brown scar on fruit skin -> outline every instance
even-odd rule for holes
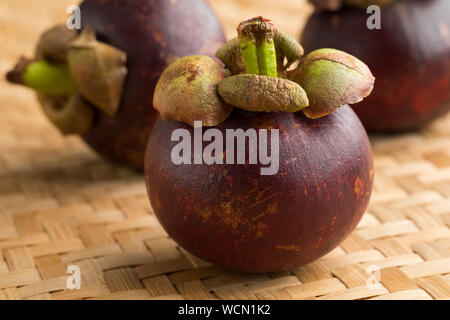
[[[331,225],[334,226],[336,222],[337,218],[338,217],[334,216],[331,221]]]
[[[251,191],[247,195],[236,197],[230,201],[222,202],[212,208],[210,207],[199,209],[196,206],[195,210],[196,214],[201,217],[202,221],[206,223],[214,216],[218,217],[220,221],[234,233],[241,235],[241,241],[245,241],[245,239],[258,239],[263,237],[268,230],[268,228],[266,224],[258,220],[262,219],[266,214],[274,214],[278,212],[278,206],[275,201],[267,206],[266,210],[255,216],[250,219],[246,217],[243,211],[233,209],[238,206],[237,203],[247,203],[250,196],[253,192]],[[260,200],[253,204],[247,204],[248,208],[252,208],[263,204],[273,198],[273,196],[269,196],[264,199]],[[270,187],[268,187],[260,193],[256,199],[258,200]],[[190,219],[186,214],[184,217],[185,220]]]
[[[247,208],[251,208],[262,204],[273,198],[274,198],[278,195],[275,193],[261,200],[257,199],[258,201],[248,206],[250,207]],[[276,212],[275,208],[272,207],[268,210],[272,213],[274,213]]]
[[[188,73],[191,75],[186,78],[187,82],[189,83],[195,80],[197,76],[199,76],[201,73],[201,67],[199,66],[189,66],[188,70],[187,68],[187,73]]]
[[[205,209],[197,208],[196,210],[198,214],[202,217],[204,222],[208,221],[212,214],[212,211]]]
[[[322,242],[323,242],[323,238],[321,237],[319,237],[314,245],[315,248],[319,248]]]
[[[245,218],[242,211],[233,209],[233,202],[238,200],[233,200],[230,202],[222,202],[219,206],[219,208],[216,213],[222,223],[226,225],[231,228],[232,232],[237,233],[241,233],[240,227],[248,228],[248,232],[242,233],[242,239],[249,237],[253,234],[257,238],[262,237],[267,230],[267,225],[261,222],[255,223]]]
[[[357,197],[361,196],[364,191],[364,181],[358,177],[355,180],[354,187],[354,191]]]
[[[276,248],[280,250],[295,251],[297,252],[301,250],[301,246],[299,245],[292,244],[290,245],[277,245]]]

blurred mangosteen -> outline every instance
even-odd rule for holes
[[[33,59],[21,58],[18,64],[6,77],[9,81],[30,87],[36,91],[44,112],[51,122],[59,128],[63,134],[80,134],[93,149],[108,158],[142,170],[146,143],[157,114],[152,105],[154,87],[163,70],[179,57],[189,54],[199,54],[212,55],[225,41],[221,25],[205,0],[180,0],[176,1],[154,0],[113,1],[103,0],[86,0],[80,4],[82,31],[70,30],[64,26],[56,26],[43,34],[37,46],[36,54]]]
[[[371,131],[386,132],[396,132],[417,129],[450,111],[450,0],[309,0],[316,5],[316,10],[307,22],[301,37],[301,42],[307,52],[326,47],[343,50],[359,58],[368,64],[377,80],[377,86],[370,97],[354,108],[366,128]],[[381,10],[380,17],[380,29],[369,29],[366,22],[375,11],[366,12],[369,5],[378,5]]]

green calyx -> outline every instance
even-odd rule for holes
[[[166,69],[159,80],[154,95],[154,106],[160,113],[163,119],[180,121],[193,125],[194,121],[202,121],[204,125],[211,126],[219,124],[229,116],[233,107],[255,112],[297,112],[302,110],[307,117],[316,118],[328,115],[340,106],[359,102],[371,92],[374,84],[374,78],[366,65],[356,58],[339,50],[323,49],[315,51],[303,58],[303,48],[293,38],[273,28],[271,21],[260,17],[242,22],[238,28],[238,37],[232,39],[216,52],[216,56],[224,63],[225,69],[212,59],[204,56],[190,56],[179,59]],[[299,62],[295,69],[290,69],[295,62]]]
[[[370,94],[373,88],[375,79],[367,66],[362,62],[353,56],[341,51],[333,49],[320,49],[310,53],[301,61],[299,65],[291,75],[291,79],[303,87],[307,94],[310,102],[309,106],[303,110],[306,116],[313,118],[318,118],[329,114],[339,107],[346,104],[354,104],[359,102]]]
[[[246,69],[246,66],[242,58],[241,52],[240,41],[238,37],[234,37],[223,45],[216,53],[216,57],[221,61],[222,61],[226,68],[233,74],[237,74],[244,73]]]
[[[245,110],[259,112],[272,112],[276,111],[291,112],[296,112],[308,106],[309,102],[305,91],[296,83],[280,76],[285,76],[287,69],[303,55],[303,49],[297,42],[287,35],[275,29],[271,21],[262,17],[257,17],[243,22],[237,28],[238,38],[232,39],[219,50],[217,55],[230,70],[245,69],[245,74],[236,74],[221,81],[218,87],[218,91],[221,98],[231,105]],[[239,45],[239,57],[235,47]],[[242,64],[246,68],[239,68]]]
[[[92,125],[94,117],[93,108],[86,100],[82,98],[80,94],[76,93],[70,96],[52,96],[38,93],[37,96],[43,111],[50,121],[64,134],[86,134]]]
[[[303,47],[294,39],[280,30],[275,30],[275,36],[274,38],[276,50],[277,63],[277,67],[279,71],[279,75],[282,77],[286,77],[287,71],[291,66],[294,63],[300,60],[304,53]],[[285,64],[285,60],[287,61]]]
[[[228,77],[223,80],[219,83],[218,90],[221,97],[229,104],[248,111],[271,112],[275,111],[292,112],[296,112],[308,106],[309,103],[307,95],[303,88],[296,83],[287,79],[265,76],[259,76],[251,74],[241,74]]]
[[[44,33],[37,44],[35,57],[34,59],[20,58],[13,70],[7,73],[6,77],[8,81],[26,86],[41,94],[54,95],[70,95],[77,91],[77,84],[70,71],[67,64],[67,54],[70,43],[76,39],[78,33],[74,30],[70,30],[63,26],[55,26]]]
[[[111,117],[115,115],[119,106],[127,73],[125,53],[109,45],[96,41],[94,32],[85,28],[80,35],[74,30],[70,30],[63,26],[56,26],[45,32],[41,37],[36,49],[36,54],[34,59],[21,58],[14,68],[5,76],[9,82],[26,86],[36,91],[42,108],[49,120],[59,128],[63,134],[85,134],[93,122],[93,115],[96,108],[102,111]]]
[[[217,85],[230,74],[220,64],[210,57],[199,55],[194,55],[181,58],[172,63],[162,74],[157,83],[154,94],[153,103],[154,108],[159,111],[161,117],[165,120],[173,120],[186,123],[193,126],[195,121],[202,121],[204,126],[216,126],[225,120],[231,113],[232,107],[224,102],[217,93]]]

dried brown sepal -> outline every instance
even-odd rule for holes
[[[115,115],[120,104],[127,73],[126,62],[126,53],[110,45],[97,41],[94,32],[89,29],[84,29],[80,36],[72,43],[68,51],[68,62],[71,73],[75,80],[80,91],[84,98],[107,114],[111,117]]]
[[[92,126],[94,116],[93,113],[93,107],[78,93],[71,96],[55,96],[45,95],[38,93],[37,96],[42,108],[42,109],[50,121],[64,134],[77,134],[81,135],[86,133]]]
[[[242,74],[229,77],[220,82],[218,89],[220,96],[228,103],[234,106],[248,111],[271,112],[279,111],[290,112],[296,112],[308,106],[309,102],[305,91],[298,84],[287,79],[259,75],[249,74]]]
[[[220,97],[217,92],[217,84],[229,75],[229,72],[225,69],[216,61],[209,56],[195,55],[181,58],[174,62],[164,71],[156,85],[153,102],[154,108],[158,110],[163,120],[173,120],[186,123],[193,126],[195,121],[202,121],[203,126],[215,126],[221,123],[231,114],[233,107],[225,103]]]
[[[373,88],[375,79],[368,67],[361,61],[355,57],[342,51],[331,49],[319,49],[308,54],[301,62],[292,75],[291,79],[302,86],[308,95],[309,101],[309,106],[303,110],[306,116],[313,118],[318,118],[326,115],[332,112],[339,107],[346,104],[354,104],[361,101],[370,94]]]
[[[72,30],[63,25],[59,25],[61,26],[56,26],[44,32],[39,41],[36,50],[36,60],[45,60],[52,63],[65,63],[67,60],[67,53],[69,48],[71,44],[76,38],[78,34],[77,34],[76,30]]]
[[[237,30],[239,36],[243,36],[254,37],[260,34],[273,34],[274,28],[272,21],[261,16],[259,16],[244,21],[239,24]]]
[[[216,57],[223,62],[226,68],[230,70],[232,74],[239,74],[245,72],[245,65],[242,58],[240,51],[240,45],[239,38],[235,37],[224,44],[216,53]]]

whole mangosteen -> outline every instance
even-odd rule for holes
[[[316,10],[306,24],[301,37],[301,42],[307,52],[324,47],[336,48],[354,55],[367,63],[377,79],[377,85],[371,96],[362,103],[355,107],[356,112],[367,129],[372,131],[387,132],[405,131],[419,128],[450,111],[450,1],[445,0],[311,0],[316,6]],[[368,28],[367,21],[373,18],[379,18],[380,28]],[[381,10],[379,16],[374,16],[378,12],[366,9],[373,4],[378,5]]]
[[[375,80],[366,64],[341,51],[330,49],[318,50],[301,59],[304,50],[296,41],[273,27],[270,20],[259,17],[241,23],[238,28],[239,36],[226,43],[216,54],[227,68],[208,57],[196,55],[179,59],[166,69],[159,80],[154,94],[154,105],[162,116],[156,121],[148,142],[144,167],[149,198],[154,211],[165,230],[179,245],[200,258],[223,267],[246,272],[267,272],[291,268],[313,261],[334,248],[356,227],[367,207],[373,184],[373,166],[371,148],[364,128],[348,103],[356,103],[371,93]],[[299,60],[299,64],[294,70],[290,66]]]
[[[37,91],[39,100],[46,115],[64,134],[79,134],[99,153],[110,159],[142,170],[146,143],[157,114],[152,105],[154,87],[163,70],[177,58],[190,54],[203,54],[213,56],[215,52],[225,41],[221,25],[205,0],[180,0],[176,1],[156,0],[111,1],[107,0],[85,0],[80,6],[82,31],[70,30],[64,26],[57,26],[44,33],[39,42],[34,59],[21,59],[14,69],[6,76],[9,81],[28,86]]]

